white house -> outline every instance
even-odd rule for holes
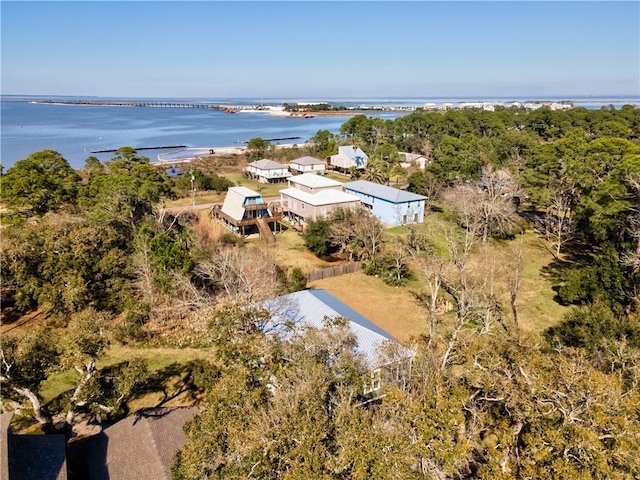
[[[248,164],[246,171],[251,177],[256,178],[259,182],[266,183],[274,183],[283,182],[291,175],[286,165],[281,164],[269,159],[264,159],[255,161]]]
[[[398,164],[405,169],[412,167],[416,167],[424,171],[430,160],[422,154],[403,152],[398,153],[405,158]]]
[[[368,157],[359,147],[351,145],[352,146],[341,146],[338,150],[338,154],[329,157],[329,163],[331,167],[345,172],[354,167],[359,170],[365,169],[368,161]]]
[[[281,197],[280,202],[286,215],[292,223],[302,225],[319,217],[325,217],[337,208],[354,208],[360,204],[359,198],[344,192],[342,183],[328,178],[311,173],[306,173],[301,175],[293,176],[288,179],[289,187],[280,191]]]
[[[325,162],[313,157],[305,156],[291,161],[289,167],[293,175],[308,173],[323,174],[325,173]]]
[[[295,292],[266,301],[262,305],[270,315],[270,321],[263,327],[265,331],[285,341],[308,328],[320,329],[327,325],[327,320],[344,319],[348,321],[348,326],[355,337],[355,353],[361,358],[364,365],[370,371],[364,383],[363,395],[365,400],[382,397],[382,387],[397,380],[403,369],[409,372],[411,360],[415,355],[414,351],[404,346],[390,334],[324,290],[313,289]]]

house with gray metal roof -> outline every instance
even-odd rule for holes
[[[326,167],[324,162],[314,157],[309,156],[305,156],[291,161],[289,165],[290,170],[292,174],[297,175],[307,173],[324,174]]]
[[[284,181],[291,175],[287,166],[268,159],[262,159],[260,160],[249,163],[245,171],[251,178],[255,178],[262,183],[278,183]]]
[[[271,335],[278,335],[281,340],[285,341],[309,328],[320,329],[327,325],[327,320],[345,319],[355,338],[355,352],[361,359],[365,367],[369,369],[370,375],[366,380],[363,394],[370,399],[381,395],[383,385],[391,382],[402,368],[409,368],[415,352],[404,346],[390,334],[324,290],[303,290],[269,300],[263,303],[271,318],[263,329]]]
[[[389,186],[379,184],[363,180],[359,180],[351,182],[345,183],[344,188],[346,192],[359,198],[364,206],[370,209],[373,215],[387,225],[393,226],[416,223],[422,223],[424,219],[425,203],[426,197]]]
[[[360,148],[354,145],[342,146],[338,148],[338,153],[329,157],[329,164],[332,168],[346,173],[351,167],[355,167],[358,170],[363,170],[367,167],[368,158],[367,154],[363,152]]]
[[[360,203],[359,198],[344,192],[342,183],[313,173],[306,173],[299,175],[293,176],[288,179],[289,187],[280,191],[281,198],[280,203],[285,214],[294,225],[303,225],[312,220],[329,215],[335,208],[356,208]]]

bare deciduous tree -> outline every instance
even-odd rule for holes
[[[559,258],[563,246],[572,239],[574,234],[573,215],[575,206],[577,199],[577,188],[574,183],[566,179],[561,179],[552,190],[549,203],[546,209],[544,221],[544,232],[545,238],[552,248],[551,252],[555,258]]]
[[[210,259],[201,263],[195,267],[195,274],[213,283],[219,291],[223,293],[223,298],[235,305],[242,305],[276,296],[278,288],[276,266],[264,250],[256,248],[244,248],[232,247],[219,249]]]
[[[490,235],[502,235],[510,233],[513,227],[512,216],[515,212],[515,206],[514,199],[519,196],[519,188],[507,170],[495,170],[490,166],[484,166],[479,184],[459,187],[453,206],[459,216],[464,227],[475,232],[485,244]]]

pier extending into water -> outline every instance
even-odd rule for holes
[[[206,102],[175,102],[153,101],[114,101],[92,100],[71,100],[49,99],[12,99],[2,98],[0,101],[4,102],[17,103],[47,104],[58,105],[102,106],[133,107],[166,108],[206,108],[223,111],[230,108],[230,106]],[[242,107],[233,107],[237,109]]]

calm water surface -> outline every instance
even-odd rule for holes
[[[44,149],[53,149],[61,153],[74,168],[81,168],[92,150],[114,149],[124,146],[143,147],[181,145],[196,147],[232,146],[254,137],[271,138],[302,137],[298,140],[283,141],[279,143],[302,143],[323,128],[337,133],[347,117],[282,118],[263,114],[238,113],[230,114],[209,109],[193,108],[152,108],[60,105],[2,102],[1,107],[1,140],[0,159],[5,168],[34,152]],[[146,150],[141,152],[153,160],[165,150]],[[105,160],[111,158],[112,154],[97,154],[98,159]]]
[[[280,117],[263,114],[241,113],[229,114],[219,111],[200,108],[152,108],[66,105],[2,102],[0,106],[0,161],[5,168],[34,152],[45,149],[58,150],[74,168],[81,168],[92,150],[116,149],[123,146],[142,147],[181,145],[206,148],[237,145],[254,137],[271,138],[302,137],[298,140],[288,140],[274,143],[303,143],[323,128],[336,134],[348,117],[319,116],[309,119]],[[490,101],[494,99],[468,98],[451,99],[440,97],[436,98],[345,99],[332,102],[349,106],[421,106],[426,102]],[[639,105],[638,98],[586,98],[574,99],[576,107],[597,108],[611,104],[618,108],[625,103]],[[213,103],[257,105],[261,103],[261,99],[205,99]],[[157,160],[157,154],[173,150],[145,150],[141,152],[153,160]],[[204,101],[201,99],[146,99],[150,101]],[[266,104],[280,105],[286,101],[295,102],[291,99],[270,99]],[[385,118],[395,118],[401,114],[390,112],[376,115]],[[109,160],[113,154],[94,154],[101,160]],[[124,100],[134,101],[139,99],[92,98],[88,100]],[[67,101],[79,97],[63,97]],[[522,99],[495,99],[526,101]]]

